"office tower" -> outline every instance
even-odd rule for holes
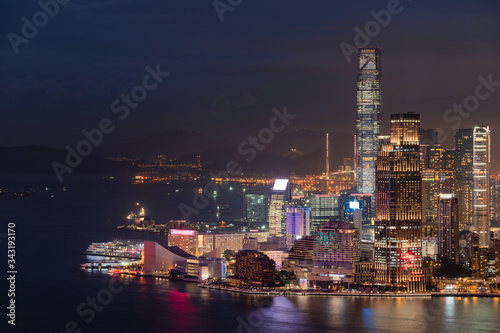
[[[422,186],[420,168],[419,146],[420,140],[420,115],[412,113],[391,115],[390,143],[381,145],[377,158],[376,179],[376,200],[375,241],[375,255],[374,264],[376,280],[387,283],[405,283],[408,290],[424,290],[423,272],[421,268],[422,258]]]
[[[265,195],[255,194],[245,194],[245,217],[247,221],[258,222],[265,222],[267,219],[267,213],[266,215],[267,207],[267,200]]]
[[[286,207],[286,246],[290,249],[293,245],[295,240],[299,239],[303,236],[309,236],[310,234],[311,212],[310,208],[296,207],[292,207],[288,206],[290,207]]]
[[[456,167],[456,177],[457,181],[456,185],[458,200],[460,203],[460,214],[459,218],[461,230],[470,230],[473,225],[473,205],[474,201],[473,196],[474,183],[473,172],[473,131],[472,127],[467,129],[458,129],[455,133],[455,145],[457,162]]]
[[[494,221],[500,221],[500,175],[492,175],[490,179],[490,191],[491,213],[491,220]]]
[[[354,214],[356,210],[360,210],[362,217],[362,224],[367,225],[371,224],[372,214],[372,197],[370,194],[362,193],[347,193],[341,195],[341,209],[340,216],[342,221],[354,223]]]
[[[275,269],[276,263],[262,252],[249,250],[243,250],[245,251],[240,251],[236,254],[235,275],[238,279],[259,282],[259,285],[263,286],[269,286],[274,281]]]
[[[423,221],[427,224],[434,224],[437,220],[439,195],[442,193],[455,193],[456,164],[455,149],[445,149],[441,146],[436,144],[431,146],[427,145],[421,145],[420,150],[421,169],[422,179],[422,187]]]
[[[338,194],[312,194],[309,199],[309,206],[311,209],[311,231],[313,231],[321,226],[322,223],[326,223],[333,217],[340,217],[339,203],[340,195]]]
[[[458,201],[457,197],[453,194],[441,194],[439,199],[438,210],[438,253],[441,257],[453,260],[457,265],[459,262],[459,244]]]
[[[358,53],[357,94],[356,144],[356,156],[357,188],[357,192],[375,194],[375,162],[377,157],[378,143],[378,138],[381,133],[382,121],[382,82],[381,59],[381,49],[377,47],[372,48],[360,48]]]
[[[315,241],[314,258],[315,266],[349,266],[345,264],[352,264],[359,261],[360,256],[359,249],[360,236],[359,231],[351,223],[339,222],[330,222],[322,225],[318,230],[315,236]]]
[[[288,183],[288,179],[276,179],[271,195],[269,206],[269,228],[270,236],[283,236],[282,225],[283,215],[285,202],[291,199],[290,191]]]
[[[479,236],[479,246],[483,248],[489,246],[490,234],[490,215],[491,213],[490,206],[490,134],[489,127],[483,126],[475,126],[473,134],[473,162],[474,206],[474,211],[473,216],[475,229]]]

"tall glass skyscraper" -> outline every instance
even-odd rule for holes
[[[381,133],[382,121],[382,90],[381,53],[381,49],[377,47],[371,48],[360,48],[358,52],[357,104],[356,135],[356,162],[357,182],[358,192],[363,193],[369,193],[373,196],[375,192],[375,162],[377,157],[378,145],[378,138]]]
[[[490,132],[488,127],[484,126],[475,126],[473,134],[473,162],[474,194],[474,211],[473,215],[474,221],[474,227],[479,236],[479,247],[489,247],[490,231],[490,156]]]

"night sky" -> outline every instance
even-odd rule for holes
[[[26,44],[20,44],[16,55],[7,35],[10,31],[21,36],[23,15],[30,21],[40,8],[36,1],[3,0],[0,21],[2,40],[0,44],[0,93],[2,116],[0,124],[0,146],[35,144],[61,148],[82,139],[81,130],[95,128],[102,117],[116,118],[110,108],[112,101],[142,82],[147,66],[160,66],[161,70],[171,74],[123,121],[116,123],[116,131],[105,138],[105,144],[132,141],[152,133],[178,128],[197,131],[211,138],[240,140],[268,125],[273,106],[280,109],[285,105],[297,118],[288,130],[302,128],[354,134],[356,105],[356,60],[347,63],[339,45],[342,41],[354,46],[355,26],[364,30],[366,23],[374,20],[369,11],[387,10],[388,1],[343,1],[309,0],[264,1],[244,0],[231,11],[226,11],[221,22],[211,0],[73,0],[59,8],[59,12]],[[444,122],[445,111],[475,93],[479,75],[500,83],[500,2],[483,0],[467,1],[440,1],[406,0],[400,2],[401,12],[392,15],[390,23],[371,39],[369,46],[382,46],[383,88],[383,109],[386,125],[390,114],[410,111],[422,113],[422,127],[439,127],[446,131],[443,144],[451,147],[454,122]],[[470,127],[480,123],[490,125],[492,132],[492,155],[495,170],[500,161],[496,156],[500,142],[500,86],[469,115],[460,127]]]

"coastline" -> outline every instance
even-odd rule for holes
[[[375,293],[353,292],[338,292],[316,291],[291,291],[269,290],[252,290],[233,288],[222,286],[217,286],[202,284],[198,284],[198,287],[216,290],[248,294],[279,296],[328,296],[373,297],[394,297],[415,298],[446,297],[500,297],[500,294],[476,293],[438,293],[434,292],[420,293]]]
[[[280,296],[326,296],[355,297],[363,297],[402,298],[420,298],[443,297],[469,297],[492,298],[500,297],[500,293],[442,293],[436,292],[402,293],[389,293],[385,292],[381,293],[351,292],[310,291],[284,290],[267,290],[257,289],[253,290],[236,288],[218,285],[208,285],[196,279],[189,279],[176,277],[172,277],[167,275],[155,274],[144,274],[136,272],[121,272],[115,270],[114,274],[122,274],[145,277],[150,277],[194,283],[200,288],[245,294],[257,295]]]

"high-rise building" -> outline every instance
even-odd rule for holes
[[[286,201],[291,199],[290,191],[288,181],[288,179],[276,179],[271,195],[269,206],[269,228],[270,236],[283,236],[283,231],[282,224],[284,213],[284,208]]]
[[[318,230],[315,236],[315,241],[314,258],[315,266],[341,266],[347,264],[351,264],[358,262],[360,258],[359,246],[360,238],[359,230],[354,227],[351,223],[339,222],[330,222],[322,225]]]
[[[370,48],[360,48],[358,52],[357,105],[356,134],[356,156],[357,188],[357,192],[375,194],[375,162],[377,157],[378,143],[378,138],[381,133],[382,121],[382,79],[381,56],[381,49],[377,47]]]
[[[341,195],[341,211],[340,216],[342,221],[349,222],[354,222],[354,216],[355,212],[360,211],[362,218],[362,225],[368,225],[371,223],[372,215],[372,195],[365,193],[347,193]]]
[[[245,194],[245,217],[247,221],[258,222],[265,222],[267,219],[267,213],[266,215],[267,207],[267,200],[265,195],[257,194]]]
[[[443,193],[454,193],[456,186],[455,180],[456,176],[456,155],[454,149],[445,149],[441,146],[437,144],[433,145],[421,145],[420,150],[421,166],[423,203],[423,221],[429,224],[434,224],[437,220],[439,195]]]
[[[500,221],[500,175],[492,175],[490,179],[490,192],[491,214],[491,220],[494,221]]]
[[[456,165],[456,191],[460,205],[459,221],[461,230],[468,230],[472,228],[473,224],[474,185],[473,170],[473,131],[472,127],[467,129],[458,129],[455,133]]]
[[[406,284],[408,290],[424,290],[424,272],[421,267],[422,261],[422,183],[420,169],[419,147],[420,143],[420,115],[412,113],[391,115],[391,128],[390,143],[381,145],[377,158],[376,185],[375,254],[374,263],[376,280],[387,283]]]
[[[303,236],[309,236],[311,231],[310,229],[311,223],[311,208],[296,207],[292,207],[288,206],[286,209],[286,246],[291,249],[296,239],[299,239]]]
[[[439,199],[438,210],[438,254],[442,257],[452,260],[457,264],[459,263],[459,229],[458,216],[459,212],[458,205],[458,200],[455,194],[441,194]]]
[[[474,211],[473,215],[474,221],[474,227],[479,236],[479,247],[488,247],[490,238],[490,215],[491,213],[490,206],[490,132],[489,127],[483,126],[475,126],[473,134],[473,168],[474,190]]]
[[[311,229],[312,231],[320,227],[322,223],[326,223],[332,218],[338,218],[340,215],[339,206],[339,202],[340,194],[312,194],[309,199],[309,206],[311,209],[312,220],[311,223]]]

